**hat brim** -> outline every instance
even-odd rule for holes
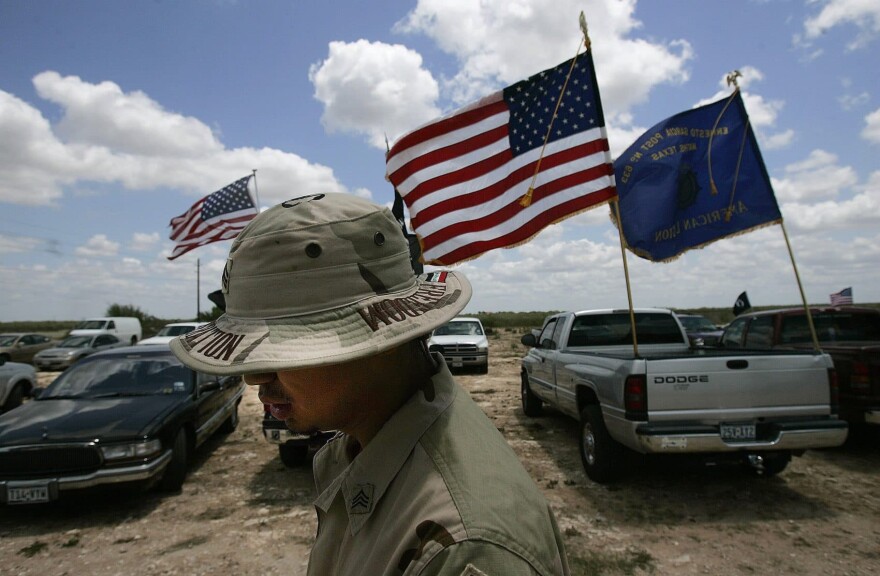
[[[220,375],[231,375],[289,370],[342,363],[377,354],[429,333],[458,315],[465,307],[472,294],[472,288],[465,277],[450,270],[419,275],[412,286],[400,292],[380,295],[338,308],[309,314],[281,318],[259,319],[236,317],[225,314],[213,322],[171,341],[171,350],[184,364],[198,371]]]

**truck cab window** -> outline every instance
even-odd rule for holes
[[[557,319],[554,319],[547,322],[538,339],[539,348],[544,349],[555,349],[556,347],[555,343],[553,340],[553,334],[557,324]]]
[[[746,337],[746,348],[755,349],[767,349],[772,347],[774,317],[770,315],[755,317],[749,327],[748,333]]]

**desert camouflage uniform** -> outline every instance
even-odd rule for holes
[[[347,455],[348,436],[338,435],[315,456],[314,472],[319,495],[315,503],[319,519],[318,535],[310,557],[309,574],[316,576],[443,575],[532,576],[569,575],[569,571],[558,527],[546,501],[500,433],[443,366],[428,389],[418,392],[394,415],[353,461]]]

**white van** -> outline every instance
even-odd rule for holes
[[[117,337],[121,341],[133,345],[137,343],[142,337],[142,327],[138,318],[134,317],[101,317],[87,319],[79,322],[69,334],[70,336],[74,336],[102,334],[111,334]]]

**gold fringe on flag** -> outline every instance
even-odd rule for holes
[[[568,73],[564,82],[552,116],[551,117],[539,157],[536,163],[535,170],[527,192],[520,198],[519,203],[523,208],[529,207],[532,202],[535,182],[540,171],[540,166],[549,138],[552,133],[553,122],[556,118],[572,72],[576,64],[577,58],[580,53],[581,46],[585,46],[586,50],[590,50],[591,44],[587,31],[586,19],[582,10],[579,19],[581,29],[583,33],[583,37],[579,43]]]

